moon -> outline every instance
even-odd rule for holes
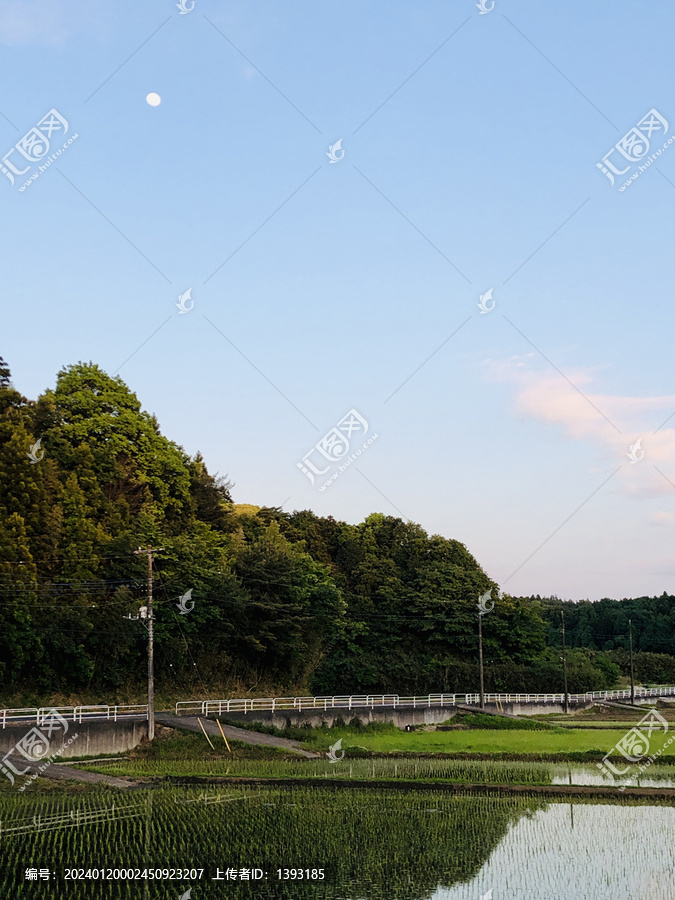
[[[153,91],[146,96],[146,100],[148,104],[152,107],[156,107],[160,105],[161,101],[161,96]]]

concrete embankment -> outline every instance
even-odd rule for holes
[[[309,725],[313,727],[330,726],[340,722],[348,723],[355,717],[362,723],[391,723],[401,729],[411,726],[431,726],[447,723],[459,712],[481,713],[479,706],[420,706],[416,708],[387,706],[344,708],[320,708],[269,710],[256,710],[249,712],[222,712],[218,717],[234,723],[247,723],[258,722],[282,729],[287,725],[298,727]],[[546,703],[532,704],[503,702],[498,705],[486,703],[483,712],[516,717],[565,712],[560,703]],[[592,701],[573,705],[571,714],[591,707]]]
[[[67,722],[67,732],[61,726],[51,729],[52,733],[48,734],[49,728],[43,729],[34,721],[13,722],[0,731],[0,754],[3,755],[11,751],[23,740],[33,742],[33,736],[40,742],[47,740],[48,746],[41,757],[49,757],[58,752],[63,759],[68,758],[117,754],[125,753],[137,746],[148,735],[148,722],[144,719],[118,719],[117,722],[101,721]],[[36,730],[42,734],[42,738],[35,734]]]

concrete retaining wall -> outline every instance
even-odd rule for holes
[[[373,722],[390,722],[402,729],[407,725],[432,725],[441,724],[449,720],[457,713],[453,707],[421,707],[417,709],[395,709],[391,707],[380,707],[374,709],[368,708],[315,710],[255,711],[251,713],[235,712],[223,713],[222,718],[235,723],[244,723],[259,722],[279,728],[283,728],[289,723],[294,726],[310,725],[317,728],[323,724],[331,726],[340,718],[347,723],[356,716],[364,725]]]
[[[374,722],[385,722],[392,723],[402,729],[409,725],[437,725],[450,721],[458,711],[453,707],[438,707],[399,708],[387,707],[340,709],[321,709],[270,711],[239,712],[223,713],[223,717],[234,723],[248,723],[256,721],[282,728],[288,723],[296,727],[307,724],[318,728],[323,724],[330,726],[340,717],[346,723],[356,716],[363,724]],[[529,704],[503,703],[499,708],[492,704],[486,704],[485,712],[502,712],[524,716],[551,713],[563,713],[562,704]],[[571,711],[580,711],[591,706],[591,702],[572,706]],[[472,711],[479,712],[477,705]]]
[[[146,719],[112,721],[68,722],[68,731],[64,733],[62,729],[54,730],[49,740],[49,751],[43,756],[50,756],[65,747],[62,759],[76,757],[123,753],[135,747],[148,735],[148,724]],[[8,724],[5,729],[0,729],[0,755],[3,756],[15,747],[18,741],[35,728],[41,729],[33,722],[29,722]],[[72,741],[75,735],[79,736]]]
[[[564,713],[564,708],[562,703],[544,703],[536,704],[504,703],[497,706],[494,704],[486,704],[485,711],[492,712],[504,712],[519,716],[543,715],[553,713]],[[569,714],[580,712],[593,706],[593,702],[587,701],[588,702],[571,703],[569,706]]]

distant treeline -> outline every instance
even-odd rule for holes
[[[576,604],[552,598],[499,596],[498,589],[461,542],[426,533],[419,525],[376,513],[357,526],[301,511],[292,513],[232,503],[230,483],[209,473],[202,456],[191,457],[161,433],[158,425],[120,378],[111,378],[94,364],[77,364],[59,372],[55,387],[29,402],[12,384],[9,369],[0,358],[0,707],[7,698],[71,694],[110,700],[142,693],[147,635],[139,610],[146,598],[147,557],[133,553],[140,547],[162,547],[155,560],[156,667],[159,692],[187,695],[232,687],[285,692],[348,693],[472,691],[477,689],[477,599],[490,589],[496,602],[483,621],[487,689],[559,692],[562,688],[560,609],[565,611],[570,691],[609,688],[628,672],[628,619],[632,617],[637,679],[647,682],[675,681],[675,596]],[[190,589],[194,608],[182,616],[176,601]]]

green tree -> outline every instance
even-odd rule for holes
[[[7,516],[0,516],[0,681],[6,685],[15,685],[20,676],[30,679],[33,675],[40,649],[34,621],[38,594],[38,579],[36,567],[30,551],[26,530],[22,517],[15,512]]]

